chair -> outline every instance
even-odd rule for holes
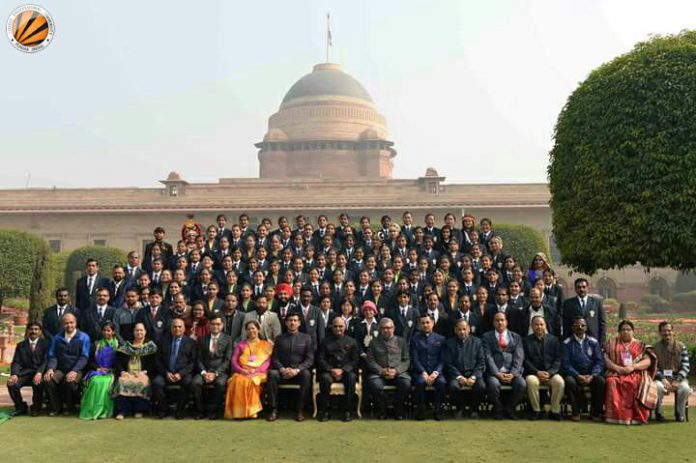
[[[362,370],[358,370],[355,388],[355,393],[358,397],[356,414],[358,418],[362,418],[361,410],[363,393],[362,392]],[[316,369],[313,372],[312,392],[313,408],[313,417],[316,417],[318,413],[317,397],[320,393],[320,386],[317,380]],[[341,396],[345,395],[345,386],[340,382],[333,382],[331,385],[329,395],[334,396]]]

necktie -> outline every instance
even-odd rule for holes
[[[506,343],[503,333],[498,333],[498,340],[501,350],[506,348]]]
[[[212,338],[211,353],[214,354],[217,352],[218,337],[217,336]]]
[[[585,308],[585,304],[586,306],[584,298],[581,298],[580,301],[581,308],[584,312]]]
[[[401,316],[405,318],[406,316],[406,309],[404,308],[402,308],[401,312]]]
[[[313,288],[315,293],[318,293],[318,284],[314,283],[316,284],[313,284]]]
[[[34,353],[36,349],[36,344],[35,342],[31,342],[30,345],[30,349],[32,353]]]
[[[91,293],[92,289],[93,281],[93,277],[91,276],[88,277],[87,286],[90,293]]]
[[[284,308],[281,308],[281,318],[284,320],[286,317],[286,309],[287,311],[286,307],[282,307]]]
[[[174,372],[180,344],[180,338],[175,338],[172,344],[172,348],[169,361],[169,371]]]
[[[98,311],[98,315],[100,320],[103,318],[104,312],[102,307],[99,307]]]
[[[63,315],[64,311],[64,309],[60,307],[58,309],[58,318],[61,319]]]

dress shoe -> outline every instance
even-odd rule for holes
[[[143,414],[138,412],[139,413],[135,413],[134,418],[139,419],[143,418]]]
[[[478,420],[479,419],[479,415],[478,412],[475,411],[470,414],[470,418],[474,420]]]
[[[116,420],[119,421],[123,421],[125,418],[123,414],[117,414],[115,417]]]
[[[271,422],[276,421],[278,417],[277,410],[273,409],[267,418],[267,421]]]
[[[378,415],[378,419],[381,420],[386,420],[388,417],[386,413],[381,413]]]
[[[660,422],[665,422],[666,420],[663,414],[657,413],[656,413],[655,417],[655,421]]]
[[[195,420],[201,420],[205,418],[205,414],[201,413],[197,413],[194,417]],[[178,415],[178,412],[177,413]]]
[[[540,419],[540,413],[532,410],[530,410],[527,414],[527,418],[532,421],[535,421]]]
[[[595,422],[602,422],[603,420],[602,416],[600,415],[592,415],[591,418],[592,421]]]
[[[444,415],[442,409],[436,409],[434,413],[434,420],[437,421],[441,421],[444,419]]]
[[[33,406],[30,412],[30,416],[35,417],[36,417],[40,416],[41,412],[40,408],[35,408]]]
[[[208,415],[208,419],[214,421],[219,419],[219,416],[217,412],[212,412]]]
[[[580,414],[573,414],[572,416],[571,414],[570,420],[574,422],[578,422],[582,419],[581,418]]]
[[[304,412],[300,411],[300,413],[299,411],[296,417],[296,421],[298,422],[302,422],[306,420],[305,419]]]
[[[54,417],[58,415],[60,413],[56,411],[50,411],[48,415],[50,416],[48,417]]]
[[[416,420],[420,421],[424,421],[425,419],[425,414],[422,408],[419,408],[416,414]]]
[[[159,411],[157,416],[158,416],[159,419],[163,419],[167,417],[167,412],[163,410],[164,411]]]
[[[562,416],[558,413],[549,412],[549,419],[555,421],[561,421],[563,420]]]
[[[464,412],[461,410],[457,410],[455,414],[455,419],[462,419],[464,415]]]
[[[400,421],[404,420],[404,416],[402,414],[398,414],[395,416],[395,420]]]
[[[513,411],[505,411],[504,414],[505,418],[512,420],[518,420],[518,418],[514,413]]]
[[[344,416],[342,421],[345,422],[349,422],[353,420],[352,414],[349,412],[345,412]]]
[[[675,420],[678,422],[685,422],[685,417],[679,414],[675,414]]]
[[[503,412],[495,412],[494,417],[494,419],[498,420],[502,420],[504,419],[504,415]]]
[[[181,420],[185,418],[185,414],[183,410],[177,410],[175,413],[175,419],[177,420]]]
[[[320,422],[324,422],[328,421],[330,417],[328,412],[323,412],[325,413],[322,413],[319,419]]]
[[[11,416],[16,417],[29,414],[28,413],[28,411],[25,407],[24,409],[16,410],[11,414],[13,415]]]

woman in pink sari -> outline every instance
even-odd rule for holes
[[[641,383],[643,370],[647,370],[651,364],[650,356],[646,354],[644,343],[634,338],[634,324],[626,319],[619,323],[619,335],[608,342],[605,347],[605,360],[608,371],[606,381],[605,416],[607,422],[627,425],[640,424],[647,424],[649,410],[641,405],[637,399],[638,393]]]
[[[224,415],[226,419],[235,419],[256,418],[258,414],[263,408],[260,398],[262,386],[266,381],[273,348],[273,343],[259,338],[260,324],[255,320],[250,320],[245,325],[247,339],[240,342],[234,351],[231,362],[234,373],[228,382]]]

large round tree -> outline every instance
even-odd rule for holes
[[[696,31],[686,31],[676,35],[656,37],[636,45],[633,50],[594,70],[570,96],[557,121],[548,170],[554,235],[564,263],[579,271],[591,274],[595,271],[639,263],[647,267],[671,267],[679,269],[696,268]]]

